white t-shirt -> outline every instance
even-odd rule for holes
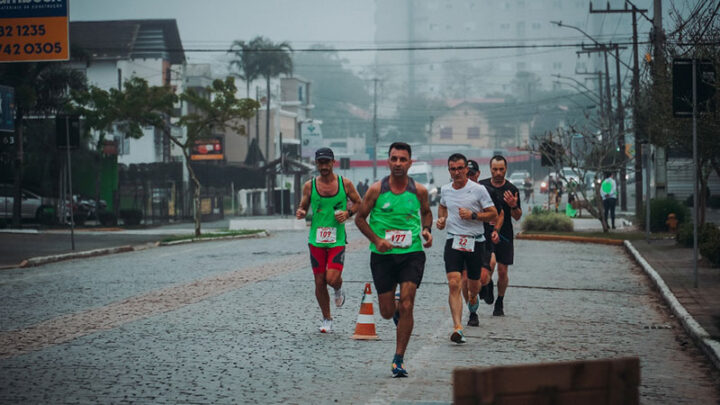
[[[441,187],[441,195],[440,204],[447,208],[448,214],[446,222],[446,229],[449,240],[455,235],[464,235],[475,236],[477,241],[484,241],[484,226],[482,221],[469,219],[465,220],[459,217],[459,208],[465,208],[477,213],[481,213],[486,208],[495,206],[491,198],[489,193],[485,187],[470,180],[468,180],[465,186],[460,189],[455,189],[451,183],[445,185]]]

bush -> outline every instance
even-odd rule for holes
[[[142,211],[138,209],[122,209],[119,213],[123,221],[126,226],[130,226],[139,225],[142,219]]]
[[[537,211],[533,210],[533,213],[526,217],[526,218],[522,224],[523,231],[548,231],[569,232],[573,232],[573,220],[562,214],[544,211]]]
[[[686,223],[678,228],[678,232],[676,236],[678,243],[685,247],[693,247],[693,223]],[[712,238],[715,232],[718,232],[716,225],[712,223],[706,223],[698,228],[698,246]]]
[[[713,225],[711,230],[706,231],[705,240],[701,243],[699,243],[699,249],[701,254],[708,259],[713,267],[720,267],[720,229],[719,229]]]
[[[117,218],[113,212],[107,211],[102,211],[98,214],[98,218],[100,222],[103,226],[116,226],[117,224]]]
[[[679,224],[684,224],[691,218],[689,208],[678,201],[673,199],[668,198],[666,199],[652,199],[650,202],[650,232],[667,231],[666,221],[669,213],[674,213],[675,214]],[[645,205],[643,204],[639,213],[637,214],[636,219],[640,229],[645,229]]]

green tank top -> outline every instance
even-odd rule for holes
[[[415,183],[410,177],[405,191],[400,194],[395,194],[390,190],[389,177],[384,177],[381,182],[381,190],[376,202],[370,214],[369,225],[372,231],[381,238],[386,238],[386,232],[394,230],[405,231],[411,231],[411,241],[409,247],[394,247],[390,251],[382,253],[378,252],[374,244],[370,243],[370,250],[375,253],[382,254],[400,254],[423,251],[421,236],[422,226],[420,212],[420,204]]]
[[[345,226],[337,221],[334,216],[336,210],[347,210],[347,196],[344,189],[342,177],[338,175],[338,190],[333,196],[327,197],[321,196],[316,189],[316,179],[313,178],[312,183],[311,200],[312,218],[309,236],[309,243],[314,246],[327,248],[338,246],[344,246],[346,242]]]

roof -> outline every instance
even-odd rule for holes
[[[140,20],[84,21],[76,21],[70,22],[70,42],[72,47],[80,48],[95,58],[123,59],[138,58],[160,58],[167,59],[172,64],[181,64],[185,62],[185,56],[176,21],[172,19],[146,19]]]

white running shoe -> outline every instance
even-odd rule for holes
[[[322,323],[319,329],[320,333],[331,333],[332,331],[332,320],[330,319],[323,319]]]
[[[338,308],[342,307],[345,301],[345,293],[343,289],[341,288],[334,291],[334,297],[335,303]]]

